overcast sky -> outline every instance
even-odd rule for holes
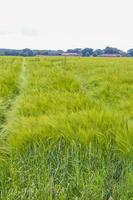
[[[98,48],[103,48],[107,45],[120,48],[126,50],[133,47],[133,0],[0,0],[0,48],[24,48],[28,47],[34,49],[64,49],[80,47],[83,48],[87,47]]]

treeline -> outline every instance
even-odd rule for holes
[[[95,50],[91,48],[87,48],[81,49],[82,48],[68,49],[67,51],[59,50],[32,50],[28,48],[22,49],[23,50],[13,49],[0,49],[0,56],[35,56],[39,55],[46,56],[54,56],[69,55],[78,55],[86,57],[93,56],[95,57],[100,56],[113,55],[125,57],[133,57],[133,48],[128,50],[127,52],[121,50],[116,48],[111,47],[107,47],[104,49],[97,49]]]

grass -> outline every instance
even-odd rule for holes
[[[2,155],[1,169],[1,199],[4,200],[30,200],[89,200],[106,200],[111,196],[116,200],[133,200],[133,156],[133,111],[132,107],[133,103],[133,60],[130,58],[67,58],[65,61],[63,57],[26,58],[23,62],[21,58],[6,58],[4,57],[0,59],[2,74],[5,66],[10,65],[8,73],[10,76],[3,79],[6,80],[5,88],[9,89],[4,98],[5,105],[8,104],[7,98],[13,103],[1,112],[5,119],[2,123],[1,134],[2,147],[0,151]],[[13,84],[9,83],[11,79]]]

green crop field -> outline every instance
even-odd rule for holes
[[[115,200],[133,200],[133,58],[110,58],[50,57],[31,57],[27,58],[17,57],[0,57],[0,200],[107,200],[111,197]]]

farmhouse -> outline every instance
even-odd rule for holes
[[[119,54],[101,54],[103,55],[99,55],[99,57],[121,57],[121,55]]]
[[[76,53],[71,53],[65,52],[61,54],[63,55],[61,56],[80,56],[80,54]]]

